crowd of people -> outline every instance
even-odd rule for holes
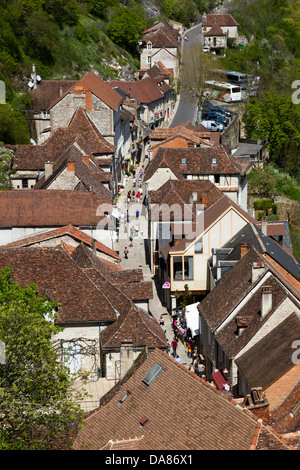
[[[185,346],[188,359],[191,361],[188,368],[201,378],[204,378],[204,373],[205,367],[200,357],[195,339],[192,336],[190,328],[187,327],[182,311],[179,309],[175,311],[172,317],[172,324],[174,336],[172,341],[170,345],[172,351],[171,353],[177,362],[183,364],[177,353],[178,341],[181,341]]]

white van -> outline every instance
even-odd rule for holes
[[[224,128],[223,124],[208,120],[204,120],[200,123],[210,131],[217,131],[222,132]]]

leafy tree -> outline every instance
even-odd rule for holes
[[[246,105],[243,121],[245,125],[245,131],[248,138],[254,135],[259,137],[268,139],[268,148],[271,161],[275,162],[279,166],[288,169],[298,177],[300,174],[298,168],[299,167],[300,147],[300,107],[292,102],[292,96],[280,95],[273,91],[264,93],[259,99],[256,98],[249,101]]]
[[[110,39],[116,44],[124,48],[128,51],[135,55],[136,55],[137,51],[137,46],[139,38],[140,39],[142,31],[146,28],[146,22],[145,18],[140,16],[140,14],[133,10],[128,8],[129,7],[124,7],[115,14],[107,25],[106,32]]]
[[[55,442],[66,437],[73,426],[77,426],[80,422],[81,413],[78,406],[74,404],[67,369],[59,362],[51,343],[51,336],[59,331],[53,322],[53,311],[58,307],[57,303],[39,296],[35,284],[23,288],[13,281],[11,268],[7,267],[0,272],[0,340],[5,346],[5,354],[0,366],[0,407],[1,411],[0,426],[0,449],[14,448],[43,449],[55,447]]]
[[[268,198],[272,198],[277,195],[277,191],[276,186],[277,181],[275,175],[268,171],[264,169],[260,168],[255,168],[249,173],[248,178],[248,189],[249,193],[255,196]]]
[[[202,46],[198,44],[188,49],[188,53],[185,53],[181,65],[181,71],[180,75],[181,83],[181,93],[185,95],[190,101],[197,104],[199,109],[202,107],[203,102],[206,98],[204,93],[206,88],[205,85],[205,81],[213,78],[213,69],[217,69],[220,68],[218,60],[212,61],[208,54],[202,52]]]
[[[17,110],[13,110],[10,104],[2,104],[0,107],[0,142],[3,142],[5,144],[29,144],[29,136],[26,121],[24,116],[21,112]]]

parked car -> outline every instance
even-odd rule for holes
[[[224,128],[225,127],[221,124],[214,121],[204,120],[200,123],[210,131],[215,131],[222,132]]]
[[[203,105],[203,110],[209,110],[207,109],[214,111],[219,112],[219,113],[229,117],[233,116],[231,111],[221,107],[214,105],[208,101],[205,101]]]
[[[210,47],[208,45],[204,45],[203,48],[203,52],[210,52]]]
[[[202,118],[205,120],[212,120],[218,122],[219,122],[225,126],[227,126],[229,122],[229,119],[222,115],[216,112],[205,112],[202,114]]]

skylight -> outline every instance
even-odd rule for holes
[[[148,387],[152,382],[153,382],[163,369],[159,364],[155,363],[154,365],[144,377],[142,380]]]

